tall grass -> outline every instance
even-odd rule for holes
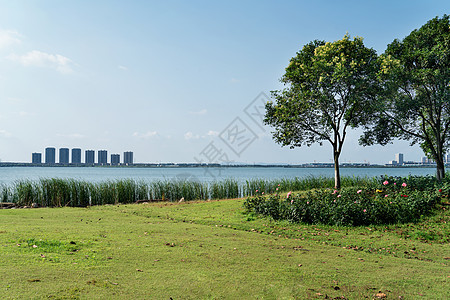
[[[334,178],[328,177],[318,177],[311,176],[303,178],[285,178],[273,180],[255,179],[247,180],[243,188],[244,194],[243,196],[251,196],[255,194],[257,190],[259,194],[263,192],[266,194],[293,191],[303,191],[321,188],[333,188],[335,183]],[[376,178],[360,177],[356,177],[341,177],[341,187],[362,186],[375,186],[380,180]]]
[[[238,182],[234,180],[230,179],[225,180],[211,183],[210,186],[210,195],[211,199],[224,199],[237,198],[241,196],[242,196],[242,189]]]
[[[91,205],[99,205],[123,203],[132,203],[142,199],[154,200],[159,199],[171,201],[178,201],[182,198],[187,201],[192,200],[223,199],[235,198],[254,195],[257,190],[266,194],[290,191],[299,191],[320,188],[331,188],[334,184],[334,179],[325,177],[309,177],[305,178],[279,179],[275,180],[253,179],[242,182],[232,179],[228,179],[212,182],[202,182],[194,180],[159,180],[150,182],[138,181],[132,179],[116,180],[111,180],[98,183],[93,183],[81,180],[53,178],[47,179],[41,179],[37,181],[23,180],[16,181],[11,185],[0,185],[0,202],[13,202],[20,206],[31,206],[33,202],[42,207],[59,207],[64,206],[83,207]],[[342,186],[364,186],[376,184],[376,179],[353,177],[341,177]]]

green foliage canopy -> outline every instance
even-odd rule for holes
[[[436,161],[438,170],[437,175],[438,179],[442,179],[445,174],[444,169],[443,157],[449,147],[450,129],[450,31],[449,16],[445,15],[441,18],[435,17],[419,29],[413,31],[401,41],[397,39],[388,45],[387,49],[381,57],[382,63],[381,77],[384,81],[384,98],[378,105],[370,123],[360,141],[364,145],[371,145],[375,143],[384,145],[397,138],[411,141],[411,144],[420,143],[425,153]]]
[[[375,100],[379,89],[377,75],[379,68],[378,56],[374,50],[364,46],[362,38],[358,37],[351,39],[347,33],[343,39],[333,42],[327,42],[315,40],[306,45],[291,60],[281,81],[285,84],[284,90],[271,92],[276,103],[268,102],[266,107],[265,123],[274,127],[273,137],[275,141],[283,146],[298,147],[305,145],[309,146],[315,143],[322,145],[323,141],[327,141],[333,146],[333,156],[335,164],[335,177],[336,187],[340,187],[338,161],[348,129],[365,123]]]

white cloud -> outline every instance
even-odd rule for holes
[[[209,130],[207,134],[209,136],[218,136],[219,134],[219,132],[211,130]]]
[[[72,66],[74,65],[73,61],[68,58],[58,54],[51,54],[35,50],[21,56],[20,55],[12,54],[7,57],[11,60],[16,61],[20,63],[25,66],[31,66],[51,68],[56,70],[61,73],[65,74],[73,72]]]
[[[8,138],[12,136],[12,134],[5,130],[1,129],[0,130],[0,137],[3,137]]]
[[[129,69],[127,67],[120,65],[117,67],[121,70],[126,71]]]
[[[230,83],[238,83],[241,81],[235,78],[231,78],[230,81]]]
[[[189,132],[191,131],[187,132],[184,134],[184,138],[187,140],[195,139],[199,139],[200,137],[199,135],[195,135],[191,132]]]
[[[204,115],[208,112],[207,111],[206,109],[203,109],[199,111],[189,112],[189,114],[194,115]]]
[[[18,113],[20,117],[24,117],[33,116],[36,114],[32,112],[21,111]]]
[[[143,139],[148,139],[156,136],[159,134],[155,131],[149,131],[145,133],[141,133],[135,132],[131,135],[134,137],[135,137]]]
[[[210,130],[205,134],[207,135],[202,135],[194,134],[194,133],[190,131],[185,133],[184,136],[185,139],[188,140],[205,139],[209,137],[215,137],[219,135],[219,132],[211,130]]]
[[[14,97],[8,97],[7,100],[8,102],[13,103],[23,103],[24,101],[23,99]]]
[[[17,44],[20,43],[20,38],[19,40],[20,35],[17,31],[9,30],[1,30],[0,28],[0,48],[3,48],[13,44]]]

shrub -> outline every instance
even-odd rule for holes
[[[403,190],[375,189],[342,188],[340,191],[331,189],[313,190],[301,195],[289,195],[286,199],[272,194],[265,198],[261,196],[248,197],[243,204],[247,211],[270,217],[276,220],[283,219],[293,222],[312,224],[344,225],[355,226],[400,223],[417,221],[422,216],[430,213],[439,199],[439,194],[435,192],[428,192],[417,190],[410,190],[403,186]]]

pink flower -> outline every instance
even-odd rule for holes
[[[309,204],[309,201],[306,203]]]
[[[354,201],[355,205],[357,202],[358,201]]]
[[[333,190],[335,191],[331,194],[336,194],[337,192],[337,190]]]
[[[276,191],[278,191],[278,188],[276,188]]]
[[[293,193],[291,191],[287,193],[287,198],[289,198],[289,196]]]
[[[389,203],[392,204],[392,201]]]
[[[262,195],[264,195],[264,192],[262,192]]]
[[[293,198],[291,201],[291,204],[293,204],[294,200]]]
[[[387,180],[383,182],[383,185],[386,185],[390,183],[388,182]]]
[[[341,195],[337,195],[338,198],[342,196]]]
[[[393,184],[396,185],[396,183]]]
[[[280,185],[281,184],[278,184],[278,188]]]
[[[358,190],[357,192],[358,194],[362,192],[362,190]]]
[[[258,188],[257,190],[254,192],[258,192]]]
[[[365,214],[366,210],[366,209],[364,209],[363,211]]]
[[[408,185],[406,183],[402,183],[402,187],[406,187]]]
[[[387,196],[389,195],[385,195],[385,198],[389,197]]]
[[[437,190],[440,192],[442,192],[442,189]]]
[[[336,202],[336,200],[332,201],[335,202]]]

